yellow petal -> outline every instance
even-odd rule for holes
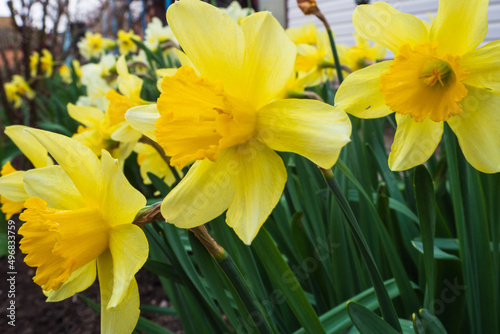
[[[123,300],[127,293],[127,289],[134,279],[134,276],[147,260],[149,250],[147,240],[145,234],[138,226],[131,224],[125,224],[114,227],[111,231],[109,247],[113,258],[113,291],[109,301],[106,307],[117,307]]]
[[[102,149],[104,149],[107,143],[106,143],[108,138],[105,138],[102,132],[97,129],[91,128],[86,128],[82,132],[72,135],[72,139],[81,143],[90,149],[97,156],[99,156]]]
[[[18,172],[11,173],[4,176],[0,177],[0,195],[6,198],[11,201],[16,202],[26,201],[29,197],[25,190],[23,180],[24,171],[16,171]]]
[[[410,115],[406,115],[396,114],[397,128],[394,140],[389,157],[389,167],[394,171],[399,171],[406,170],[421,164],[427,161],[433,153],[438,145],[441,139],[443,131],[443,122],[435,122],[427,118],[422,122],[415,122]]]
[[[76,293],[80,292],[88,288],[95,281],[96,275],[96,260],[89,261],[90,262],[78,269],[73,272],[68,279],[57,291],[51,290],[49,292],[43,291],[47,297],[47,302],[56,302],[61,301],[72,296]]]
[[[198,71],[205,77],[212,81],[217,80],[223,81],[228,92],[232,95],[240,89],[241,81],[240,71],[243,61],[245,49],[245,40],[242,29],[230,16],[213,6],[198,0],[184,0],[181,2],[177,2],[168,8],[167,15],[167,21],[179,43]]]
[[[123,224],[131,223],[139,210],[143,208],[146,204],[146,199],[139,191],[132,187],[125,177],[117,160],[113,159],[108,152],[103,150],[101,159],[102,167],[102,173],[103,177],[106,181],[102,189],[103,193],[101,199],[101,212],[106,221],[112,226]]]
[[[189,57],[182,51],[178,49],[176,49],[176,54],[179,59],[181,66],[185,66],[192,67],[195,71],[198,76],[201,76],[200,72],[198,71],[193,63]],[[175,73],[176,72],[172,73],[175,74]]]
[[[113,272],[113,260],[110,252],[106,251],[97,259],[99,280],[101,296],[101,333],[105,334],[118,333],[129,334],[133,332],[139,318],[140,312],[139,308],[140,304],[138,288],[136,280],[132,280],[127,288],[126,293],[120,304],[115,307],[107,307],[112,294],[114,281]]]
[[[473,167],[482,172],[487,173],[495,173],[500,172],[500,94],[484,89],[468,86],[469,94],[461,103],[464,113],[451,117],[448,121],[450,126],[457,136],[459,144],[466,159]]]
[[[363,37],[376,43],[384,46],[391,50],[396,55],[400,47],[405,44],[414,45],[428,41],[428,33],[423,23],[419,19],[412,15],[402,13],[383,2],[377,2],[371,5],[362,5],[357,7],[353,14],[353,23],[358,33]]]
[[[81,208],[85,206],[85,204],[78,190],[68,176],[60,166],[48,166],[50,167],[38,168],[25,172],[23,178],[24,186],[29,197],[39,197],[45,200],[50,208],[70,210]]]
[[[156,141],[156,137],[154,133],[156,121],[160,116],[156,104],[149,105],[145,105],[136,107],[129,109],[125,115],[126,120],[132,127],[151,139]]]
[[[219,156],[215,162],[205,159],[194,163],[187,174],[181,181],[167,196],[162,203],[161,210],[163,216],[168,223],[171,223],[181,228],[190,228],[202,225],[219,216],[226,210],[233,199],[235,191],[234,177],[239,171],[240,167],[234,158],[236,148],[229,148],[220,152]]]
[[[112,140],[120,142],[136,142],[141,138],[142,134],[140,131],[136,130],[130,126],[131,125],[126,122],[124,122],[112,133],[111,138]]]
[[[243,66],[243,71],[239,76],[244,76],[244,87],[240,88],[242,92],[241,99],[248,101],[257,109],[264,105],[276,96],[283,88],[287,82],[293,70],[295,61],[296,48],[293,42],[287,37],[285,32],[277,20],[268,12],[260,12],[249,16],[242,20],[241,24],[245,38],[245,56]]]
[[[280,198],[286,182],[287,176],[286,170],[282,160],[276,153],[264,145],[254,141],[240,146],[233,158],[236,163],[237,168],[235,177],[236,187],[234,198],[230,205],[226,215],[226,221],[228,225],[232,227],[237,235],[245,244],[250,245],[257,234],[260,228],[267,219],[278,202]]]
[[[486,35],[488,26],[487,12],[488,10],[488,0],[440,0],[437,14],[431,26],[430,35],[431,41],[438,41],[438,51],[444,54],[447,53],[454,55],[462,55],[475,49],[484,39]]]
[[[347,115],[340,109],[318,101],[291,99],[274,101],[258,111],[257,124],[258,138],[273,150],[293,152],[304,156],[323,168],[331,168],[337,160],[342,147],[350,141],[351,124]]]
[[[69,115],[74,119],[87,127],[96,128],[103,122],[104,118],[104,112],[99,109],[94,107],[84,106],[77,106],[70,103],[67,105]]]
[[[29,127],[18,125],[13,125],[5,128],[5,134],[10,137],[15,144],[22,152],[33,164],[36,168],[48,166],[53,165],[52,159],[48,156],[47,151],[32,135],[24,131],[24,129]]]
[[[394,62],[390,61],[385,61],[367,67],[351,74],[346,78],[340,86],[335,97],[335,105],[339,107],[347,112],[360,118],[376,118],[383,117],[393,112],[389,108],[385,103],[384,97],[380,90],[380,75],[389,71],[389,67]]]
[[[5,215],[5,217],[8,221],[14,214],[21,213],[24,208],[24,201],[17,202],[11,201],[4,197],[5,196],[0,196],[0,200],[1,210]]]
[[[500,41],[494,41],[478,49],[464,55],[460,60],[460,65],[469,72],[469,76],[464,81],[465,84],[481,88],[488,88],[500,93],[500,61],[499,63],[500,55]]]
[[[25,130],[34,136],[41,143],[64,170],[73,182],[87,204],[96,204],[97,200],[96,194],[100,193],[102,185],[102,173],[100,163],[98,158],[89,148],[77,141],[62,135],[57,134],[46,131],[31,129]]]

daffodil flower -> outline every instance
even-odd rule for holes
[[[176,180],[170,168],[167,163],[154,147],[150,145],[143,143],[137,143],[134,150],[137,154],[137,162],[140,167],[140,173],[143,180],[144,184],[151,184],[152,182],[149,177],[147,173],[151,173],[163,180],[167,185],[172,186]],[[180,176],[182,172],[180,169],[176,169]]]
[[[105,38],[99,33],[86,32],[84,37],[77,43],[77,46],[81,55],[82,55],[85,60],[98,59],[104,54],[105,50],[109,48],[112,43],[114,46],[114,42],[111,39]]]
[[[130,53],[134,53],[137,52],[137,46],[133,41],[133,39],[136,40],[140,41],[141,39],[138,35],[134,34],[135,33],[131,30],[127,32],[123,30],[119,30],[117,34],[117,42],[120,54],[122,55],[126,55]]]
[[[128,109],[136,106],[150,104],[150,102],[143,100],[140,96],[142,88],[143,82],[138,76],[130,74],[127,67],[125,56],[122,55],[116,62],[116,69],[119,76],[118,81],[118,87],[122,95],[114,90],[109,90],[105,97],[110,101],[106,111],[110,122],[109,125],[115,127],[111,136],[113,140],[126,143],[129,142],[133,142],[132,148],[142,135],[140,132],[132,128],[125,120],[125,114]]]
[[[458,138],[459,144],[467,160],[474,168],[486,173],[500,172],[500,85],[498,79],[500,72],[500,42],[496,41],[476,49],[484,39],[487,31],[488,0],[469,1],[441,0],[437,14],[429,31],[417,17],[399,12],[386,3],[358,6],[353,15],[353,22],[360,35],[390,49],[395,55],[394,61],[385,61],[353,73],[346,79],[337,92],[336,105],[359,118],[379,118],[396,111],[397,129],[389,158],[389,167],[395,171],[407,170],[428,160],[441,140],[445,120]]]
[[[24,187],[23,178],[25,171],[16,170],[9,161],[2,167],[0,181],[0,195],[1,209],[8,220],[15,214],[21,212],[24,207],[24,203],[29,197]],[[17,125],[12,125],[5,128],[5,133],[28,159],[36,169],[53,165],[53,161],[48,155],[47,150],[31,136],[27,136],[24,132],[25,126]]]
[[[294,152],[305,156],[323,168],[329,168],[336,162],[341,149],[349,140],[351,126],[347,115],[339,109],[317,101],[289,99],[275,101],[293,72],[296,48],[274,17],[268,12],[253,14],[242,20],[240,26],[229,16],[215,7],[197,0],[183,0],[169,7],[167,17],[169,24],[194,68],[183,65],[172,77],[165,77],[162,83],[163,92],[155,106],[136,107],[127,111],[126,118],[131,125],[159,143],[171,158],[171,164],[181,167],[195,161],[188,173],[163,201],[161,211],[166,221],[182,228],[198,227],[227,211],[226,220],[245,244],[250,244],[280,198],[287,178],[286,170],[282,160],[273,150]]]
[[[133,132],[133,137],[127,136],[128,133],[121,132],[118,136],[120,140],[113,135],[120,130],[121,124],[112,123],[108,114],[95,107],[81,106],[76,106],[70,103],[67,107],[69,115],[81,124],[72,138],[80,142],[91,149],[95,155],[100,156],[102,150],[108,151],[113,157],[118,158],[122,165],[125,160],[131,153],[141,135],[138,131],[130,128],[130,131]]]
[[[364,38],[358,33],[354,33],[356,45],[352,47],[348,47],[344,45],[340,44],[337,46],[341,63],[349,67],[352,71],[356,71],[363,68],[373,64],[378,61],[382,60],[386,53],[386,48],[379,44],[376,44],[373,46],[370,45],[369,41]]]
[[[146,261],[148,254],[148,244],[145,235],[138,226],[131,224],[139,210],[147,203],[145,197],[130,185],[121,170],[117,161],[111,158],[108,152],[102,151],[102,161],[86,146],[65,136],[34,129],[27,129],[25,135],[35,137],[60,165],[26,171],[23,176],[26,191],[30,197],[25,203],[26,209],[19,217],[25,222],[18,231],[23,237],[20,243],[20,250],[27,255],[24,260],[29,266],[37,267],[34,282],[41,286],[49,302],[60,301],[88,288],[95,280],[97,271],[101,292],[101,333],[132,333],[139,316],[139,299],[138,288],[134,276]]]
[[[46,49],[42,49],[42,55],[41,59],[38,52],[34,51],[30,57],[30,64],[31,76],[36,76],[38,71],[38,62],[40,62],[40,66],[41,72],[43,72],[46,78],[50,77],[53,72],[53,57],[51,53]]]
[[[11,81],[4,84],[5,91],[8,102],[13,103],[14,108],[19,108],[22,103],[21,97],[25,97],[31,100],[35,97],[35,93],[29,86],[22,76],[18,75],[13,75]]]

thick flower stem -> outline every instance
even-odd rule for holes
[[[170,169],[176,180],[176,182],[180,182],[181,178],[179,174],[176,169],[172,166],[170,164],[170,158],[166,155],[164,150],[158,143],[151,139],[143,135],[140,140],[140,142],[141,142],[151,145],[158,153],[167,164],[167,165]]]
[[[319,168],[323,175],[328,186],[332,192],[336,199],[346,219],[348,226],[362,256],[369,273],[379,304],[382,315],[386,322],[390,324],[396,330],[401,333],[402,331],[395,309],[385,287],[371,252],[367,244],[364,236],[355,216],[349,204],[335,178],[331,169],[325,169]]]
[[[248,284],[230,256],[211,236],[204,225],[189,229],[200,241],[207,250],[214,258],[227,276],[240,296],[242,300],[247,307],[250,314],[256,315],[258,319],[265,319],[262,321],[258,321],[256,324],[257,328],[260,333],[274,333],[269,323],[268,317]]]

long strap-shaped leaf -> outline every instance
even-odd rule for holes
[[[305,294],[297,279],[288,265],[269,234],[263,227],[252,243],[252,247],[272,280],[282,292],[285,299],[300,323],[308,333],[320,334],[325,332],[314,309]]]
[[[331,170],[322,170],[325,180],[338,202],[346,218],[349,228],[361,254],[367,268],[379,302],[382,315],[389,325],[399,332],[402,332],[402,330],[394,307],[383,282],[370,250],[366,242],[363,234],[355,216],[347,200],[335,179]]]

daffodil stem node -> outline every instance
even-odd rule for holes
[[[203,225],[189,229],[200,241],[210,254],[219,262],[225,260],[228,256],[224,249],[216,242],[208,232],[205,226]]]
[[[133,223],[134,224],[142,228],[143,227],[148,224],[157,221],[164,221],[164,219],[162,215],[161,214],[161,202],[159,202],[145,207],[139,211],[139,212],[136,216]]]

